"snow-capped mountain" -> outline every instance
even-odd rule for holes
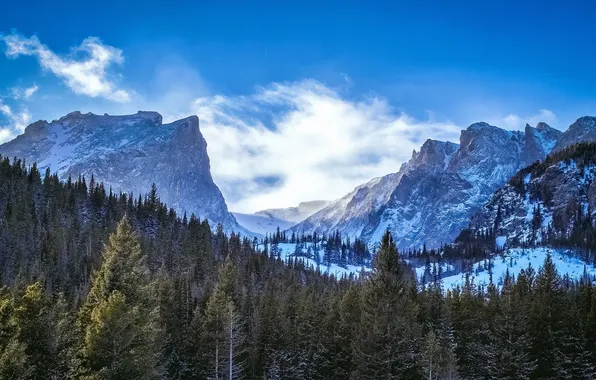
[[[291,228],[295,223],[269,216],[253,214],[248,214],[233,212],[233,214],[239,224],[246,229],[258,235],[262,236],[276,232],[278,228],[282,231]]]
[[[596,117],[585,116],[578,119],[572,124],[569,127],[557,141],[552,151],[557,151],[580,142],[592,142],[596,141]]]
[[[212,224],[221,223],[227,231],[241,230],[232,214],[228,212],[224,198],[211,177],[210,164],[206,149],[207,144],[200,131],[197,115],[162,125],[162,116],[155,112],[139,112],[133,115],[118,116],[72,113],[50,123],[40,120],[28,126],[23,134],[0,146],[0,155],[25,159],[28,164],[36,161],[41,172],[48,168],[62,179],[84,175],[88,182],[93,174],[96,182],[103,182],[108,191],[110,187],[117,192],[149,192],[152,182],[156,184],[161,200],[180,212],[194,213],[202,218],[208,218]]]
[[[343,234],[352,237],[360,237],[373,246],[387,229],[391,231],[400,248],[420,247],[425,243],[430,247],[436,247],[443,243],[451,242],[468,223],[471,216],[489,199],[493,192],[501,186],[520,169],[532,162],[544,158],[562,133],[543,123],[534,128],[528,126],[525,131],[508,131],[483,123],[476,123],[461,132],[460,144],[430,140],[425,141],[419,152],[414,151],[410,160],[402,165],[399,171],[371,181],[354,189],[351,193],[336,201],[292,228],[298,232],[326,232],[338,230]]]
[[[526,163],[530,164],[536,161],[542,160],[546,155],[552,151],[555,144],[562,135],[560,131],[553,128],[543,122],[537,124],[536,128],[533,128],[527,123],[524,131],[527,137],[525,140],[525,145]]]
[[[253,214],[233,213],[240,225],[253,232],[260,235],[270,234],[276,231],[279,226],[279,230],[286,230],[305,219],[329,204],[329,201],[318,200],[314,201],[302,202],[295,207],[271,209],[262,210]]]
[[[259,215],[278,219],[293,223],[294,224],[299,223],[331,203],[330,201],[320,200],[301,202],[295,207],[268,209],[256,212],[255,215]]]

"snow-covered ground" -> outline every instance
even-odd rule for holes
[[[510,274],[517,277],[521,270],[526,268],[530,265],[537,271],[543,264],[548,251],[551,253],[552,259],[560,275],[568,275],[573,278],[579,278],[583,273],[585,268],[590,276],[596,276],[596,269],[592,264],[588,264],[577,258],[573,257],[573,251],[564,249],[556,249],[541,247],[532,249],[516,248],[510,249],[498,257],[492,258],[493,268],[492,266],[493,282],[500,286],[508,269]],[[474,270],[470,276],[470,280],[476,285],[488,285],[490,276],[488,269],[488,260],[484,260],[474,264]],[[457,286],[463,286],[465,282],[465,273],[449,276],[442,279],[442,284],[444,289],[451,289]]]
[[[502,285],[507,269],[512,276],[517,277],[522,269],[526,269],[531,265],[537,272],[543,264],[548,252],[550,252],[553,261],[560,275],[567,275],[576,279],[583,275],[585,267],[591,277],[596,277],[596,269],[593,264],[587,263],[574,256],[574,250],[540,247],[531,249],[523,248],[515,248],[509,249],[502,254],[492,258],[492,270],[493,282],[498,286]],[[300,254],[296,255],[296,243],[281,243],[278,245],[280,258],[286,262],[296,259],[301,262],[308,268],[333,275],[339,278],[352,275],[358,278],[362,273],[371,271],[370,266],[365,265],[361,266],[351,265],[341,266],[337,264],[325,265],[323,260],[324,248],[319,249],[319,265],[314,258],[305,257],[310,251],[312,255],[312,243],[305,243]],[[485,286],[489,284],[490,275],[488,270],[489,260],[483,260],[474,264],[469,280],[476,286]],[[462,287],[465,283],[465,273],[460,273],[448,276],[442,278],[442,285],[445,290],[454,288],[458,286]],[[416,275],[419,281],[424,274],[425,266],[414,267]],[[441,267],[441,273],[453,272],[454,266],[444,263]],[[271,244],[268,252],[271,254]]]
[[[318,270],[322,273],[326,273],[334,276],[337,278],[353,275],[357,278],[363,272],[370,271],[370,267],[366,266],[346,265],[345,267],[337,264],[332,264],[328,266],[323,264],[324,249],[321,249],[319,253],[319,265],[314,258],[310,258],[303,256],[296,255],[296,243],[278,243],[280,258],[286,262],[296,259],[301,262],[307,267],[313,270]],[[311,247],[311,253],[312,251],[312,243],[305,243],[302,249],[302,255],[306,255],[308,252],[308,248]],[[271,243],[269,246],[269,253],[271,256]]]

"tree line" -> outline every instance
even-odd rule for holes
[[[0,281],[0,379],[460,379],[588,379],[596,376],[596,290],[587,276],[575,281],[558,273],[549,256],[541,269],[527,268],[516,277],[507,275],[502,286],[475,287],[469,280],[461,289],[443,290],[439,276],[422,288],[398,251],[389,231],[385,234],[373,258],[371,272],[359,279],[338,279],[303,267],[297,260],[284,263],[261,250],[254,242],[235,234],[228,235],[193,216],[179,216],[160,201],[155,187],[144,197],[112,193],[100,184],[80,178],[63,182],[48,172],[42,177],[34,165],[29,168],[21,161],[0,160]]]

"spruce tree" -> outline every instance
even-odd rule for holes
[[[92,379],[129,379],[133,378],[154,379],[160,378],[162,371],[159,360],[160,354],[160,341],[159,310],[154,292],[154,287],[141,250],[140,240],[125,216],[120,222],[115,233],[111,235],[103,253],[103,261],[101,267],[95,274],[91,289],[86,299],[79,317],[79,324],[84,337],[80,351],[80,361],[79,368],[80,376]]]
[[[367,282],[363,291],[363,302],[359,335],[355,343],[357,368],[356,378],[365,379],[403,379],[416,378],[421,374],[420,338],[416,323],[418,311],[418,307],[414,301],[412,292],[416,289],[412,277],[400,261],[399,255],[391,234],[388,230],[384,235],[374,263],[372,276]]]
[[[15,307],[13,295],[5,288],[0,288],[0,380],[13,380],[28,379],[35,369],[29,368],[28,357],[26,352],[27,346],[18,339],[18,328],[14,318]]]
[[[536,277],[534,295],[530,315],[530,328],[532,340],[531,358],[536,361],[536,366],[532,376],[536,378],[553,379],[558,378],[564,372],[564,358],[559,351],[562,344],[562,332],[564,313],[564,303],[561,279],[552,260],[549,252]]]
[[[220,270],[215,288],[207,303],[202,321],[201,334],[201,341],[205,366],[203,376],[207,378],[231,380],[240,378],[243,372],[244,341],[245,337],[242,321],[238,309],[236,282],[236,267],[228,258]]]
[[[528,310],[526,306],[526,300],[519,297],[514,290],[514,282],[507,271],[504,281],[502,291],[500,297],[499,309],[495,317],[495,337],[497,352],[495,371],[495,377],[499,379],[505,379],[509,380],[520,379],[529,379],[531,374],[535,367],[535,362],[530,357],[531,341],[528,329]]]

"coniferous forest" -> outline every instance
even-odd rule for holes
[[[507,275],[501,287],[478,288],[468,281],[462,289],[443,290],[438,276],[422,287],[398,252],[390,234],[386,233],[372,260],[372,272],[359,278],[336,278],[307,269],[297,262],[284,263],[273,254],[261,251],[259,243],[224,232],[193,216],[178,215],[161,202],[155,187],[145,196],[113,193],[92,179],[76,178],[62,183],[57,176],[16,160],[0,160],[0,334],[0,379],[423,379],[591,379],[596,377],[596,290],[588,275],[577,281],[559,274],[548,256],[542,268],[527,268],[516,278]]]

